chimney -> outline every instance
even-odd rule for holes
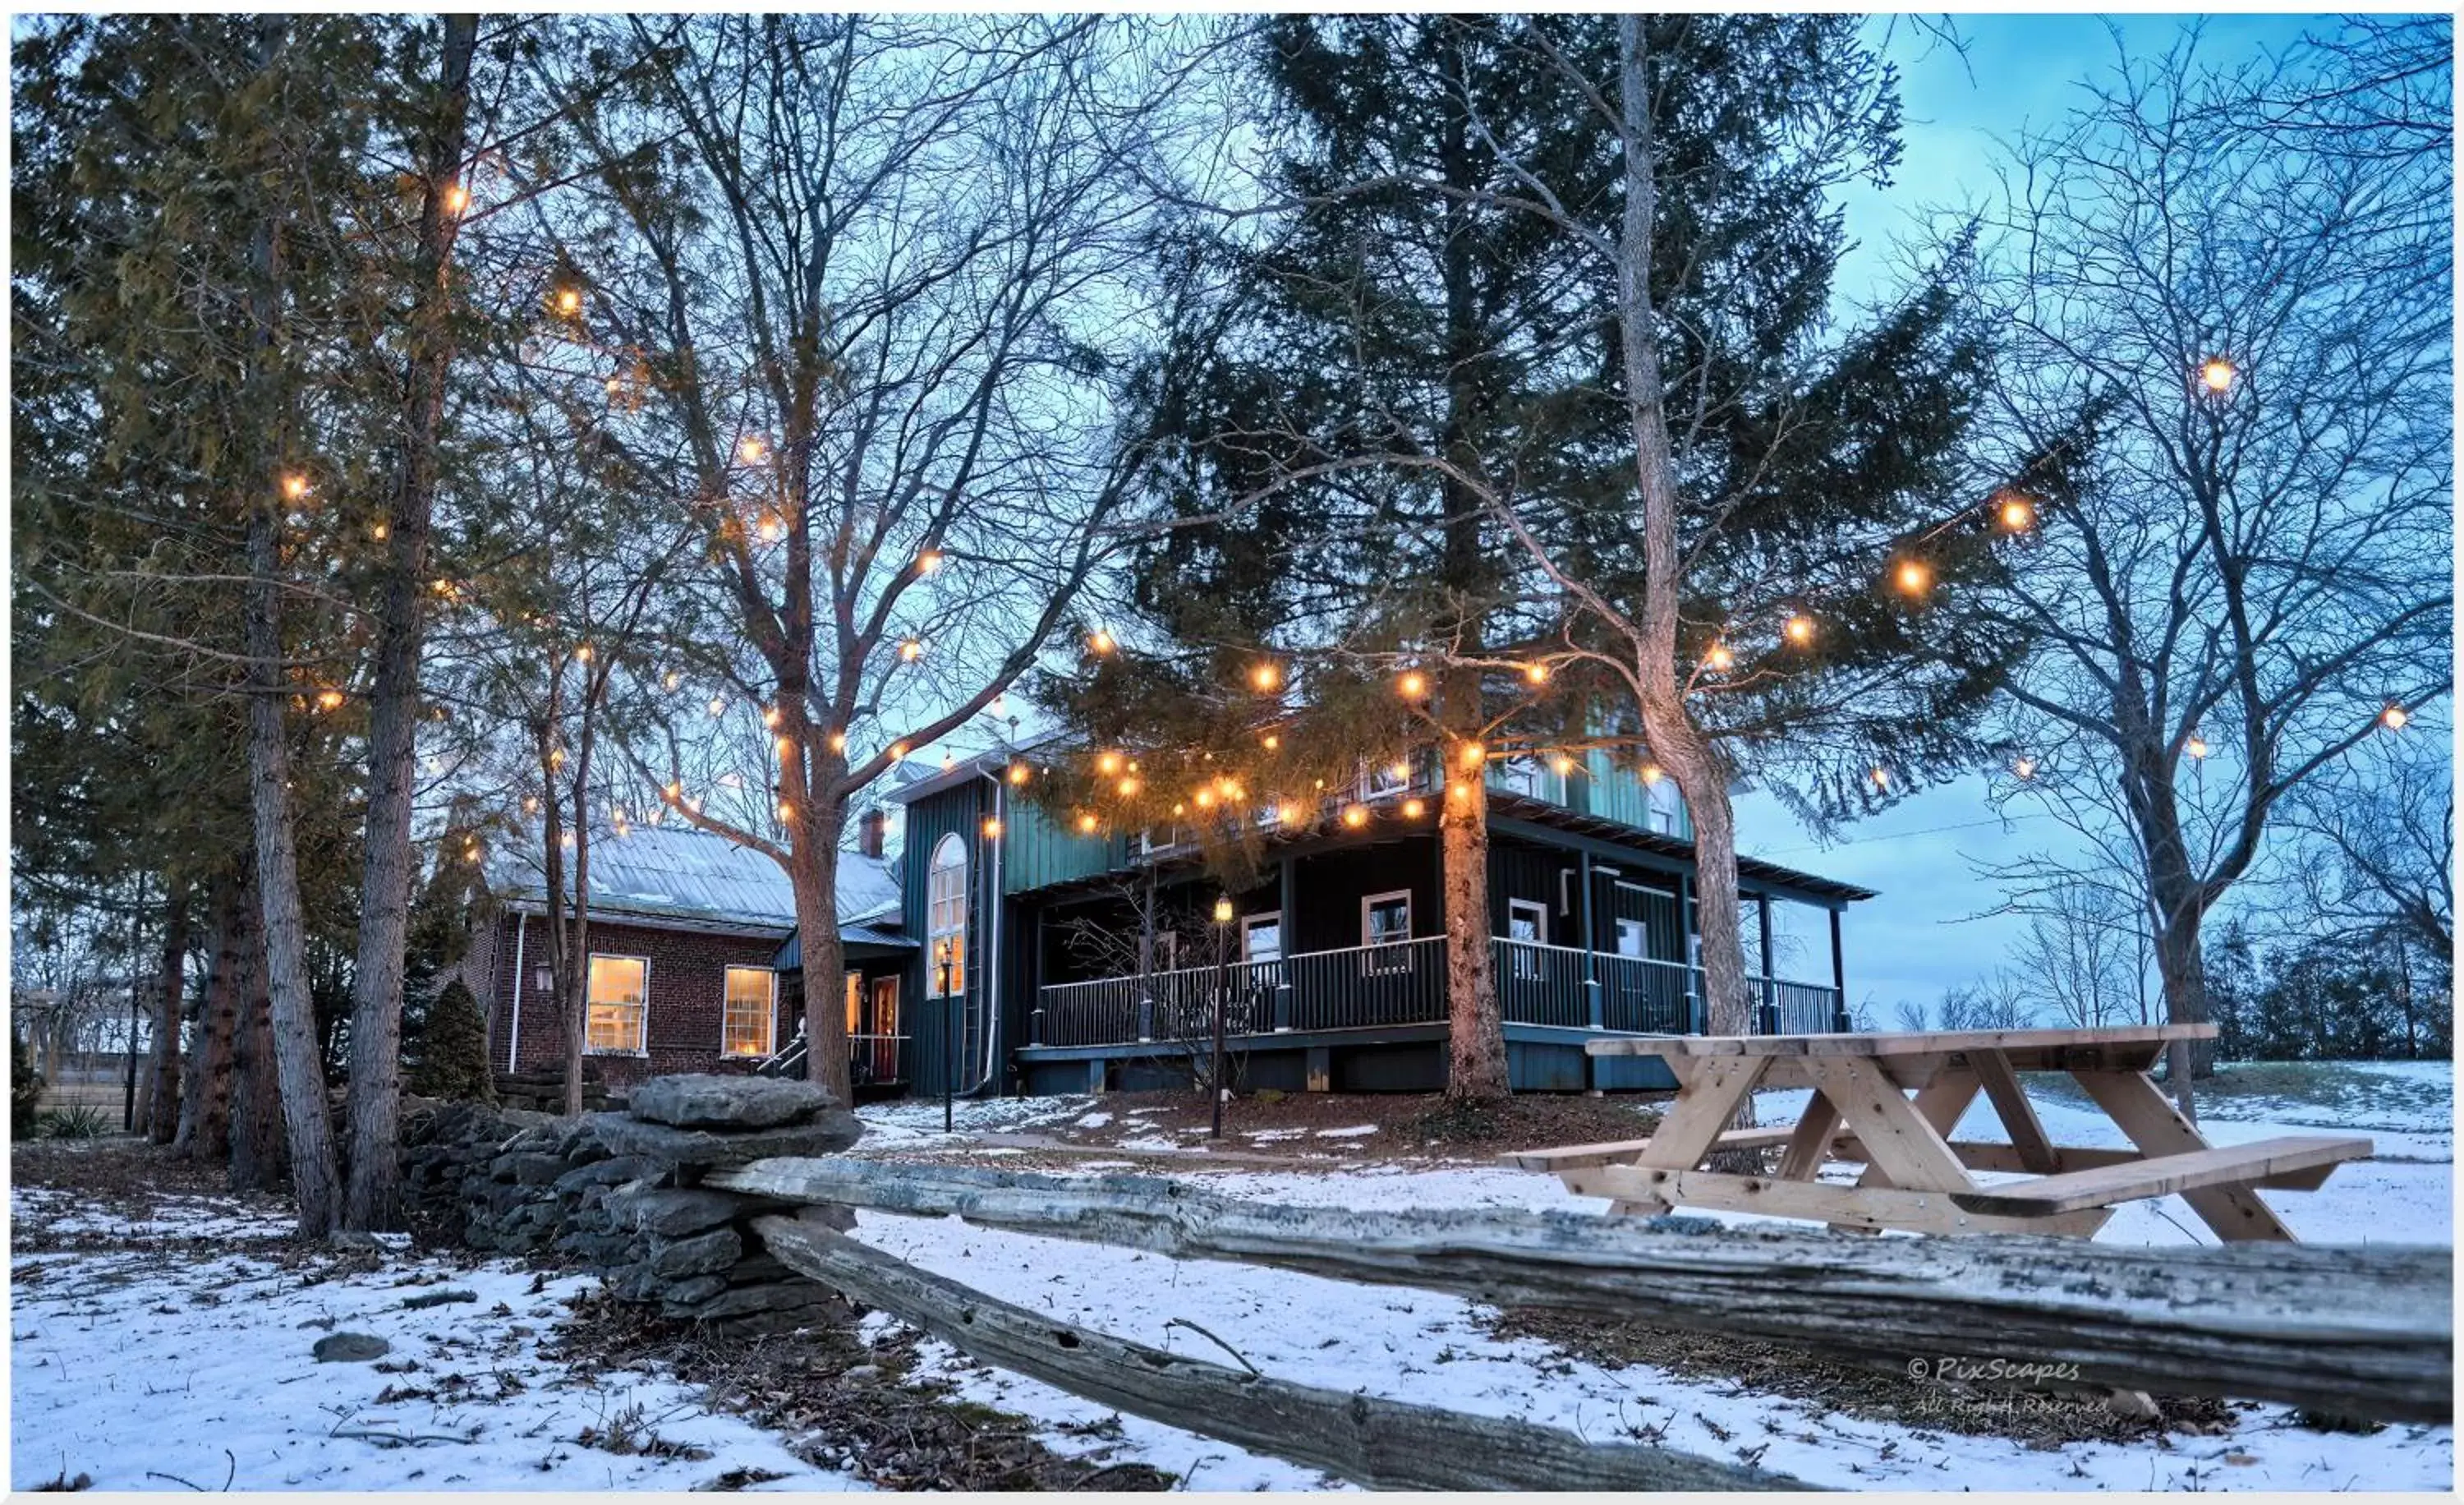
[[[875,808],[867,810],[860,816],[858,824],[859,851],[866,856],[881,858],[885,852],[888,817],[886,810]]]

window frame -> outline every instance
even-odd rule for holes
[[[1242,916],[1239,922],[1241,942],[1240,961],[1244,964],[1255,962],[1280,962],[1285,956],[1283,926],[1283,912],[1279,909]],[[1250,950],[1250,935],[1253,928],[1270,923],[1276,928],[1276,947],[1273,956],[1264,957],[1253,955]]]
[[[1360,943],[1363,949],[1409,943],[1419,938],[1413,934],[1412,890],[1403,889],[1362,896],[1360,906]],[[1371,915],[1378,905],[1399,899],[1403,907],[1404,931],[1399,940],[1379,941],[1373,939],[1371,928]]]
[[[1507,929],[1504,939],[1517,943],[1549,944],[1549,905],[1543,900],[1508,896],[1507,900]],[[1513,935],[1513,926],[1518,914],[1527,915],[1534,920],[1535,935],[1527,941]]]
[[[725,963],[722,967],[722,985],[719,1053],[723,1060],[755,1060],[765,1059],[777,1052],[777,1013],[779,998],[779,975],[776,969],[753,963]],[[735,1051],[730,1049],[730,1013],[735,1006],[731,988],[732,976],[737,972],[761,973],[768,979],[767,996],[762,1014],[763,1023],[761,1049],[754,1051]]]
[[[1407,756],[1401,760],[1405,769],[1403,777],[1394,778],[1392,763],[1364,764],[1356,786],[1356,797],[1363,803],[1402,796],[1412,786],[1415,771],[1411,759]]]
[[[649,1054],[648,1032],[651,958],[647,955],[593,951],[585,957],[583,1054],[637,1058],[647,1058]],[[596,1008],[626,1007],[617,1005],[602,1005],[594,998],[596,964],[602,960],[638,963],[641,970],[640,1000],[633,1007],[637,1010],[638,1020],[634,1035],[637,1044],[629,1048],[598,1046],[591,1041],[590,1015]]]
[[[946,832],[935,845],[927,863],[924,997],[929,1001],[968,995],[972,856],[963,838],[956,831]],[[940,944],[953,939],[950,987],[945,991],[941,985]],[[947,901],[956,905],[955,922],[943,927],[936,915],[936,909]],[[956,874],[955,893],[946,896],[935,890],[942,874]],[[944,862],[944,853],[956,853],[956,862]]]
[[[1649,953],[1649,928],[1646,918],[1636,917],[1612,917],[1612,937],[1613,954],[1637,960],[1654,960]],[[1630,933],[1636,937],[1640,949],[1633,952],[1625,952],[1620,945],[1630,929]]]

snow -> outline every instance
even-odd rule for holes
[[[1230,1363],[1200,1327],[1265,1372],[1300,1383],[1565,1428],[1598,1441],[1641,1438],[1720,1459],[1768,1445],[1761,1465],[1819,1484],[1859,1489],[2270,1490],[2354,1489],[2448,1491],[2454,1481],[2452,1429],[2393,1425],[2366,1437],[2308,1429],[2272,1405],[2243,1409],[2229,1434],[2073,1444],[2041,1450],[2011,1437],[1969,1435],[1830,1412],[1824,1405],[1639,1365],[1612,1370],[1566,1356],[1539,1340],[1492,1339],[1475,1303],[1406,1289],[1360,1286],[1255,1266],[1176,1260],[1141,1251],[866,1212],[857,1235],[877,1247],[1025,1308],[1158,1347]],[[2372,1095],[2344,1102],[2209,1117],[2203,1127],[2220,1143],[2330,1127],[2371,1131],[2387,1160],[2343,1166],[2321,1190],[2270,1199],[2301,1237],[2317,1242],[2452,1242],[2452,1141],[2443,1108]],[[1553,1179],[1494,1165],[1373,1163],[1322,1171],[1211,1173],[1199,1184],[1224,1196],[1369,1210],[1444,1206],[1605,1209],[1601,1201],[1571,1197]],[[1227,1491],[1331,1488],[1304,1469],[1167,1427],[1121,1416],[1111,1456],[1185,1473],[1192,1488]],[[1113,1413],[1036,1382],[975,1364],[939,1343],[924,1344],[922,1372],[942,1372],[965,1397],[1048,1422],[1047,1445],[1070,1448],[1072,1429],[1101,1425]],[[2212,1235],[2175,1199],[2127,1206],[2099,1237],[2108,1244],[2213,1243]],[[2041,1116],[2058,1142],[2121,1144],[2121,1135],[2094,1110],[2038,1096]],[[2451,1069],[2387,1072],[2443,1103],[2453,1094]],[[1805,1094],[1767,1093],[1757,1102],[1775,1121],[1801,1109]],[[1961,1123],[1961,1137],[2003,1139],[1989,1105]]]
[[[104,1248],[20,1254],[13,1269],[11,1485],[19,1491],[84,1472],[98,1490],[316,1490],[445,1489],[481,1491],[693,1489],[738,1467],[781,1474],[761,1489],[847,1490],[866,1487],[847,1474],[818,1470],[789,1452],[782,1439],[705,1405],[691,1388],[656,1376],[622,1371],[588,1377],[540,1352],[567,1317],[565,1302],[597,1283],[579,1274],[544,1279],[508,1260],[462,1268],[439,1259],[388,1254],[381,1270],[319,1278],[318,1258],[292,1269],[270,1258],[289,1224],[212,1198],[176,1201],[143,1222],[73,1211],[60,1192],[21,1187],[12,1195],[17,1226],[104,1236]],[[368,1333],[389,1340],[391,1373],[365,1362],[316,1362],[311,1349],[328,1331]],[[580,1441],[586,1428],[603,1436],[630,1425],[700,1457],[615,1452]],[[406,1310],[405,1299],[445,1291],[470,1291],[475,1301]],[[121,1240],[209,1238],[167,1253]],[[435,1393],[380,1402],[387,1389]]]

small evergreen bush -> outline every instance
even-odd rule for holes
[[[457,978],[439,990],[421,1012],[412,1045],[408,1090],[419,1096],[455,1101],[494,1101],[484,1019],[473,993]]]

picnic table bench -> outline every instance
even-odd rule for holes
[[[1963,1234],[2019,1232],[2092,1237],[2123,1203],[2179,1194],[2221,1240],[2295,1240],[2257,1189],[2317,1189],[2339,1164],[2371,1155],[2371,1140],[2349,1136],[2282,1136],[2233,1146],[2211,1146],[2147,1075],[2171,1040],[2213,1038],[2213,1024],[2097,1029],[1611,1038],[1587,1043],[1591,1054],[1659,1054],[1680,1083],[1678,1096],[1650,1139],[1527,1151],[1503,1157],[1509,1165],[1555,1174],[1575,1194],[1611,1198],[1613,1211],[1648,1215],[1681,1206],[1821,1221],[1840,1229]],[[2018,1082],[2018,1072],[2066,1072],[2135,1148],[2056,1145]],[[1736,1130],[1727,1126],[1754,1090],[1812,1088],[1806,1110],[1794,1125]],[[2011,1142],[1952,1140],[1956,1124],[1981,1093],[1992,1105]],[[1759,1175],[1704,1168],[1722,1151],[1781,1149],[1777,1170]],[[1854,1186],[1816,1181],[1817,1173],[1833,1160],[1864,1165]],[[1976,1172],[2021,1174],[2022,1180],[1979,1184]]]

